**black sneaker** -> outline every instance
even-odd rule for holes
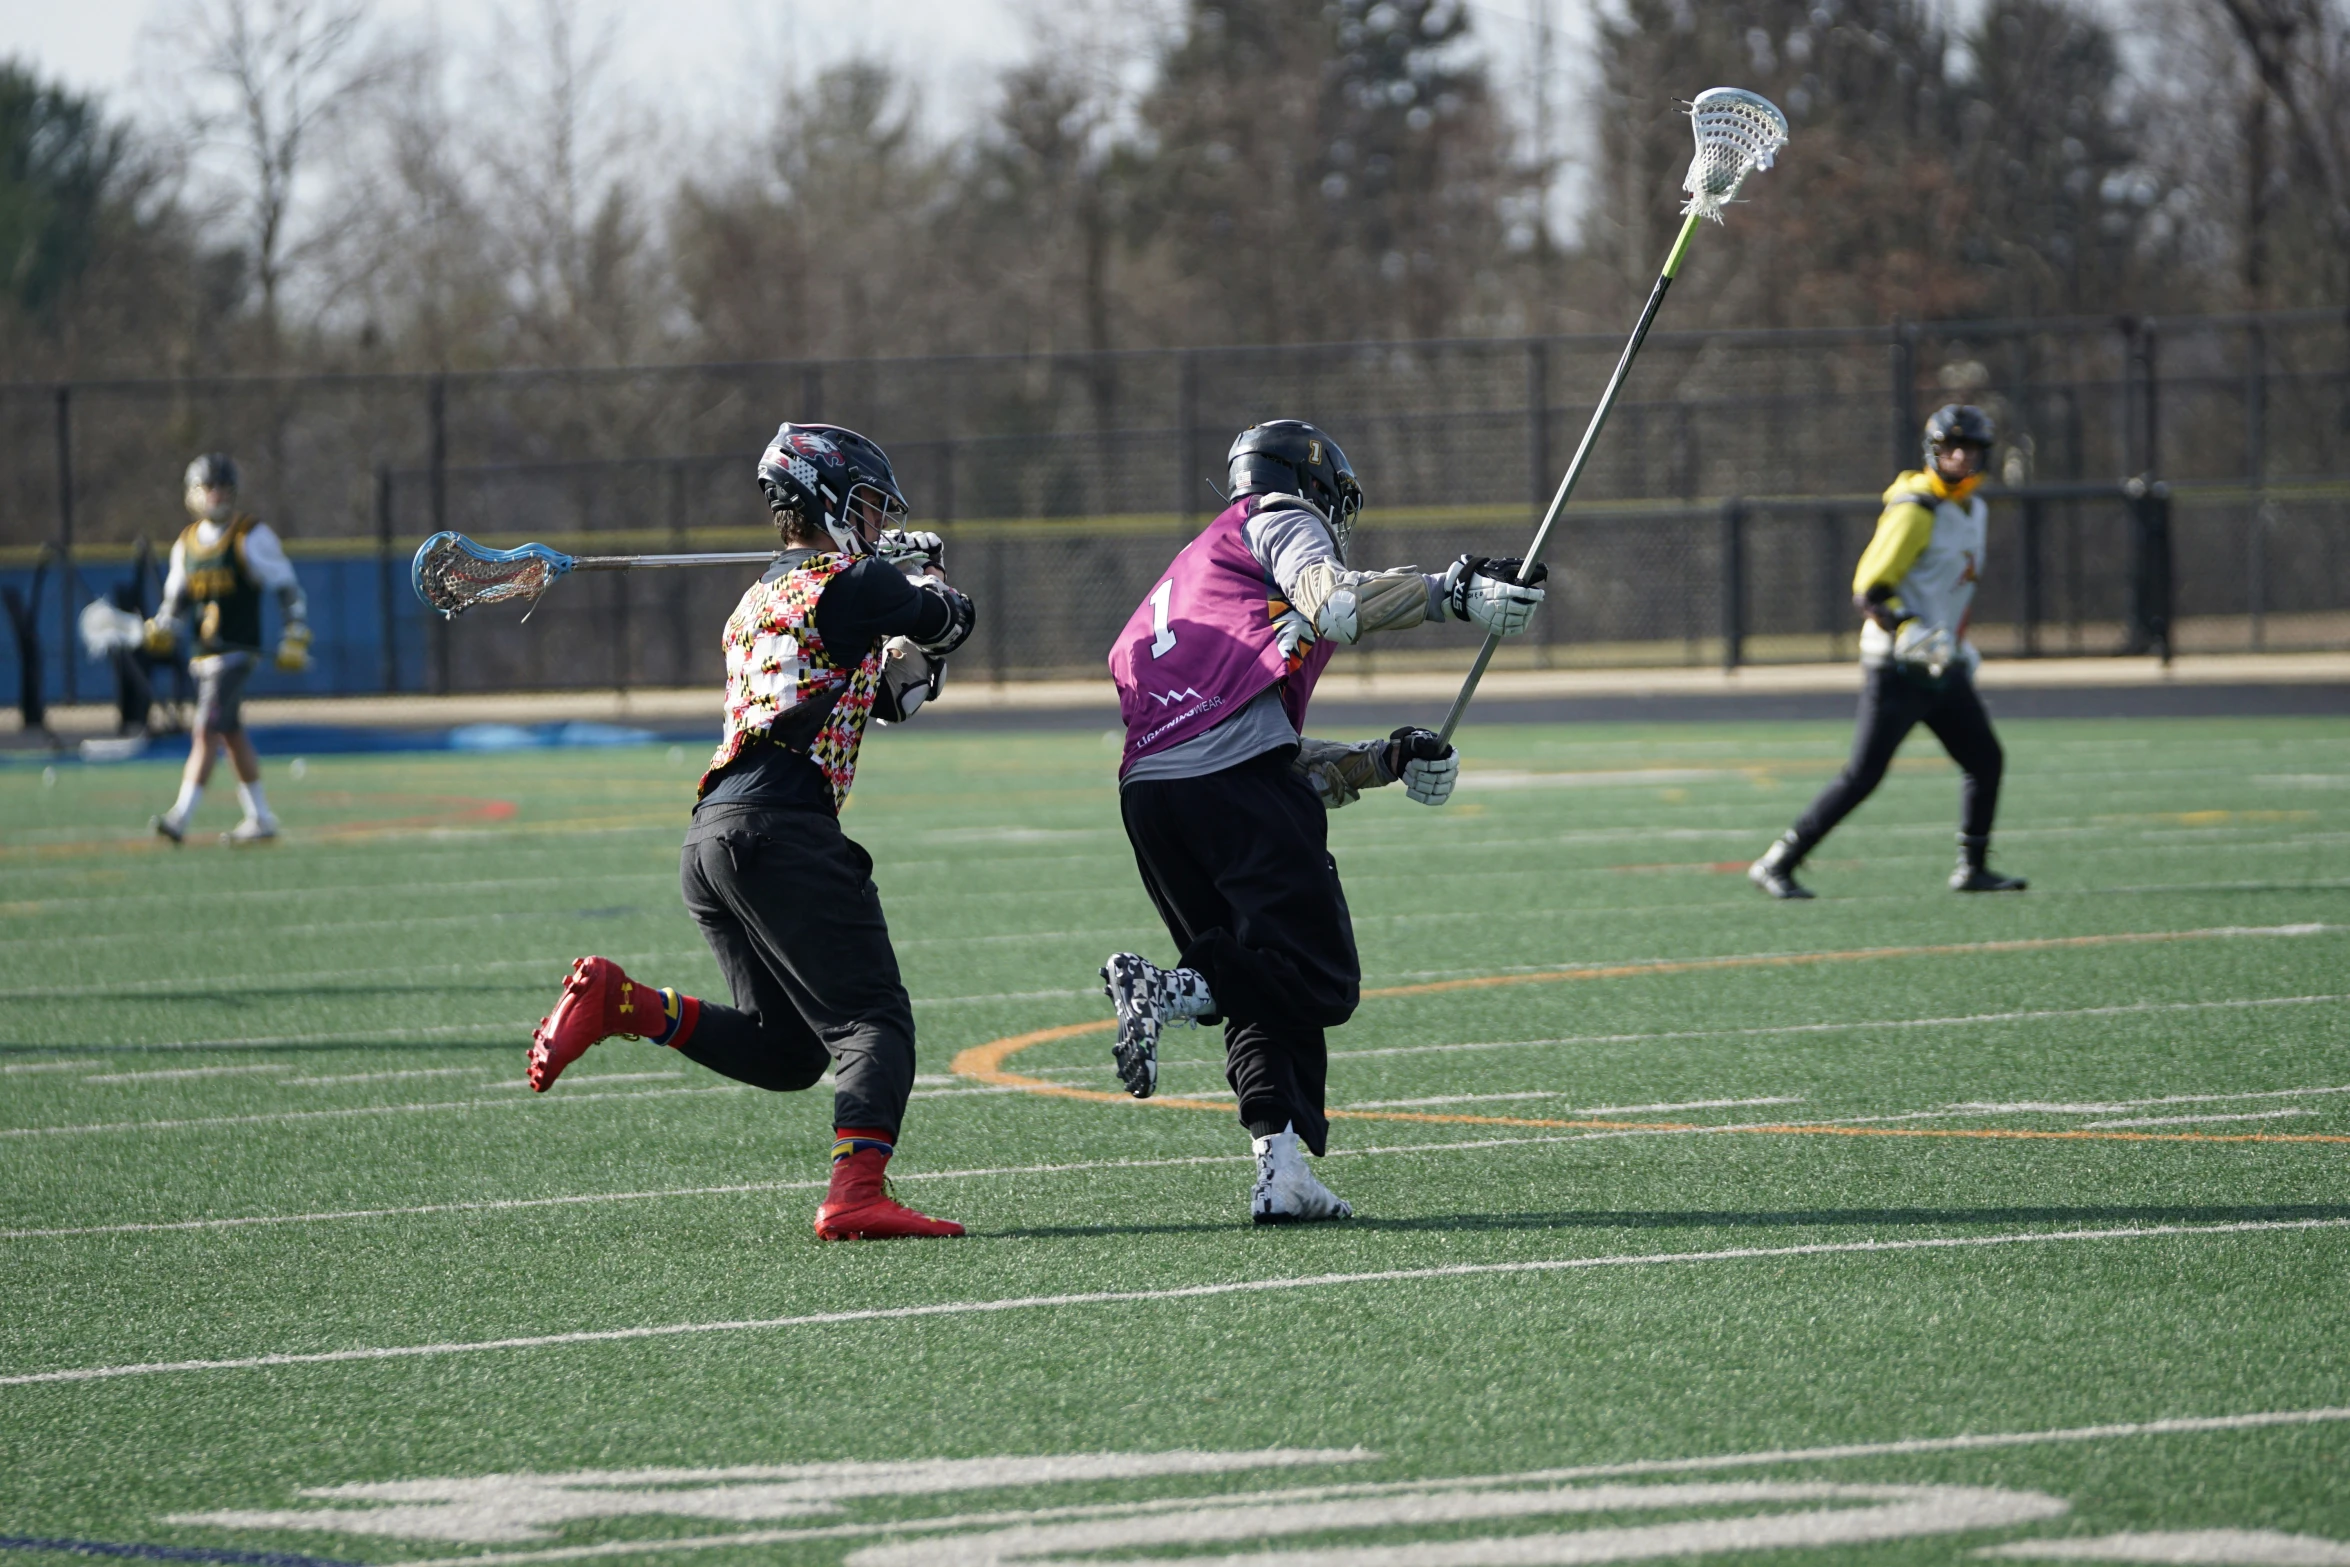
[[[1948,885],[1952,891],[1962,893],[2019,892],[2029,888],[2026,878],[2005,876],[1982,866],[1971,866],[1962,862],[1950,877]]]
[[[1750,881],[1774,899],[1785,900],[1805,900],[1814,898],[1815,894],[1794,880],[1792,867],[1784,867],[1767,855],[1749,866],[1747,874]]]
[[[184,845],[184,829],[181,825],[174,823],[168,814],[151,817],[150,826],[157,835],[177,845]]]

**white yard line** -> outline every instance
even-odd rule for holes
[[[566,1074],[565,1081],[591,1086],[625,1082],[658,1081],[683,1082],[690,1074],[675,1070],[657,1070],[640,1072],[582,1073],[575,1079]],[[528,1089],[530,1085],[525,1077],[517,1077],[484,1086],[482,1091],[489,1093]]]
[[[818,1179],[425,1204],[401,1207],[110,1224],[40,1229],[0,1230],[0,1240],[42,1239],[104,1234],[190,1231],[573,1206],[779,1191],[824,1189],[828,1182]],[[1248,1163],[1250,1154],[1170,1156],[1158,1159],[1086,1161],[938,1171],[892,1171],[893,1182],[951,1180]],[[1418,1147],[1352,1149],[1355,1153],[1416,1152]]]
[[[2078,1008],[2030,1010],[1906,1019],[1888,1019],[1715,1029],[1566,1036],[1521,1040],[1485,1041],[1329,1051],[1331,1058],[1369,1058],[1489,1050],[1527,1049],[1580,1044],[1611,1044],[1834,1033],[1873,1029],[1940,1028],[2086,1017],[2310,1005],[2350,1002],[2350,993],[2166,1003],[2137,1003]],[[1162,1066],[1198,1063],[1162,1060]]]
[[[2169,1095],[2153,1098],[2084,1103],[2026,1101],[2018,1102],[1964,1102],[1947,1107],[1953,1112],[1970,1112],[2096,1114],[2159,1106],[2282,1098],[2295,1098],[2350,1093],[2350,1085],[2278,1090]]]
[[[228,1359],[133,1363],[0,1375],[0,1386],[93,1381],[151,1374],[247,1370],[267,1367],[402,1359],[708,1334],[1076,1308],[1489,1276],[1544,1274],[1610,1267],[1653,1266],[1815,1256],[1905,1253],[2018,1245],[2248,1234],[2350,1228],[2350,1219],[2325,1218],[2198,1225],[2165,1225],[1737,1248],[1703,1252],[1642,1253],[1239,1280],[1152,1290],[1102,1291],[810,1313],[785,1317],[680,1323],[467,1341],[278,1353]]]
[[[1802,1103],[1804,1096],[1796,1095],[1589,1107],[1562,1106],[1560,1113],[1591,1116]],[[1561,1091],[1528,1091],[1456,1095],[1355,1103],[1338,1107],[1351,1110],[1408,1109],[1468,1103],[1554,1099],[1570,1097]]]
[[[0,1129],[0,1138],[7,1138],[166,1130],[303,1121],[408,1113],[508,1108],[514,1105],[541,1102],[542,1095],[511,1099],[484,1096],[470,1100],[353,1107],[164,1120],[134,1121]],[[543,1102],[571,1104],[619,1099],[644,1099],[689,1094],[751,1092],[747,1085],[727,1083],[707,1086],[666,1089],[634,1090],[624,1093],[576,1093],[560,1095]]]
[[[33,1062],[0,1064],[0,1075],[7,1075],[79,1070],[85,1071],[106,1063],[94,1058],[77,1058],[66,1060],[48,1060]]]
[[[2090,1128],[2129,1128],[2211,1123],[2257,1121],[2314,1115],[2315,1111],[2304,1108],[2287,1108],[2259,1112],[2233,1113],[2099,1120],[2082,1123]]]
[[[326,1086],[352,1083],[464,1075],[480,1075],[496,1069],[483,1066],[406,1069],[281,1079],[281,1086]]]
[[[291,1069],[283,1063],[128,1071],[89,1076],[80,1079],[80,1084],[124,1084],[237,1075],[281,1073]]]

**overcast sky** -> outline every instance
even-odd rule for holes
[[[1021,55],[1029,37],[1024,0],[628,0],[608,0],[585,10],[611,17],[617,32],[616,66],[624,80],[696,121],[719,100],[747,87],[761,57],[783,52],[788,41],[801,73],[853,56],[874,56],[899,66],[921,84],[933,124],[953,125],[984,101],[996,67]],[[30,60],[39,70],[76,88],[102,92],[117,113],[136,112],[131,93],[143,33],[172,0],[0,0],[0,55]],[[486,6],[459,0],[375,0],[375,14],[393,25],[436,28],[453,39],[487,35]]]

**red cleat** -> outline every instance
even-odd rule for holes
[[[903,1237],[952,1237],[966,1234],[962,1224],[928,1217],[895,1201],[886,1193],[884,1175],[888,1155],[877,1149],[866,1149],[834,1162],[829,1188],[814,1220],[815,1233],[822,1240],[881,1239]]]
[[[658,994],[629,979],[617,964],[600,956],[576,959],[554,1008],[535,1028],[526,1071],[531,1089],[544,1093],[566,1068],[598,1041],[615,1036],[641,1037],[648,1023],[657,1031],[663,1019]]]

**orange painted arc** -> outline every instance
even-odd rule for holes
[[[1484,1116],[1427,1112],[1331,1110],[1330,1119],[1531,1129],[1930,1139],[2192,1143],[2291,1143],[2350,1144],[2350,1135],[2327,1134],[2164,1132],[2086,1129],[1895,1128],[1792,1124],[1709,1126],[1697,1123]],[[2216,929],[2169,932],[2120,933],[1626,963],[1452,979],[1364,990],[1364,999],[1407,997],[1468,989],[1666,975],[1705,971],[1982,953],[1988,954],[2225,938],[2241,931]],[[1043,1097],[1152,1108],[1231,1112],[1227,1102],[1175,1096],[1136,1101],[1124,1094],[1066,1086],[1009,1071],[1005,1063],[1033,1046],[1114,1030],[1114,1020],[1102,1019],[1035,1030],[970,1047],[952,1058],[954,1074],[986,1085],[1017,1088]]]

